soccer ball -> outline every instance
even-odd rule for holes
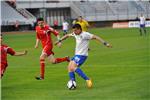
[[[71,80],[69,80],[67,84],[67,86],[69,90],[73,90],[76,89],[76,82]]]

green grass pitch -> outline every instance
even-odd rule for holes
[[[147,36],[140,36],[139,30],[135,28],[127,29],[98,28],[95,28],[90,30],[90,32],[100,36],[112,44],[114,48],[108,48],[97,42],[92,40],[90,43],[90,47],[89,56],[87,60],[81,67],[86,74],[93,80],[94,87],[91,89],[87,89],[86,86],[85,81],[76,74],[77,82],[77,89],[72,91],[68,90],[66,86],[68,79],[69,81],[67,70],[67,64],[66,62],[54,65],[46,61],[46,67],[45,80],[41,81],[37,81],[34,77],[39,74],[39,57],[41,53],[41,47],[34,49],[35,39],[35,35],[34,31],[28,34],[28,32],[24,32],[17,34],[4,34],[3,39],[4,42],[17,51],[28,50],[28,55],[20,57],[16,57],[8,56],[8,61],[9,65],[5,74],[1,82],[2,95],[1,93],[2,100],[150,100],[150,47],[150,32],[150,28],[147,28]],[[71,58],[74,54],[75,40],[71,38],[63,42],[62,48],[54,47],[55,57],[61,57],[69,55]]]

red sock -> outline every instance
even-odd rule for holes
[[[55,59],[55,63],[60,63],[65,61],[69,61],[69,58],[67,57],[63,57],[65,58],[57,58]]]
[[[41,67],[40,72],[41,78],[45,79],[44,78],[45,68],[45,61],[46,60],[42,59],[40,61],[40,69]]]

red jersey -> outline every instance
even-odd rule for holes
[[[45,25],[42,29],[40,26],[36,26],[36,35],[37,39],[39,39],[41,41],[43,49],[46,45],[48,45],[52,47],[53,45],[51,35],[52,32],[56,37],[59,33],[57,31],[47,25]]]
[[[1,66],[2,64],[7,66],[7,54],[14,55],[15,53],[15,51],[11,48],[6,45],[1,45],[0,47],[1,51],[0,56],[1,54]]]

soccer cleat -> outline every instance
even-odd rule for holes
[[[86,83],[88,88],[92,88],[92,83],[91,79],[87,80],[86,79]]]
[[[43,80],[45,79],[39,76],[36,76],[35,79],[39,80]]]

